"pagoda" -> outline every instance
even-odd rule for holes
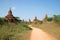
[[[43,19],[43,21],[46,21],[48,17],[47,13]]]
[[[37,17],[35,15],[35,19],[34,17],[33,23],[37,23],[38,21]]]
[[[31,21],[29,18],[29,23],[30,25]]]
[[[12,13],[11,8],[10,9],[8,12],[8,15],[5,17],[7,22],[17,23],[16,22],[15,18]]]
[[[24,23],[24,19],[20,22]]]

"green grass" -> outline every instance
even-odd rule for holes
[[[59,25],[56,23],[50,22],[46,22],[48,23],[38,24],[33,24],[33,26],[41,29],[47,32],[55,37],[59,40],[60,40],[60,25]]]
[[[27,24],[23,23],[20,23],[16,25],[17,24],[10,23],[9,24],[5,24],[1,26],[0,24],[0,40],[27,40],[29,37],[31,32],[31,28],[29,28]]]

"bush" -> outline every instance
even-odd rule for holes
[[[15,17],[15,19],[19,24],[21,21],[19,17]]]
[[[60,24],[60,15],[54,15],[53,20],[54,18],[54,22],[59,22]]]
[[[51,17],[47,18],[47,21],[52,21],[52,19],[54,18]]]
[[[20,40],[25,38],[26,36],[24,36],[26,32],[26,35],[27,35],[28,30],[31,30],[30,26],[29,28],[28,25],[24,23],[20,23],[16,25],[17,24],[10,23],[6,24],[6,23],[3,25],[2,26],[0,29],[0,40]],[[21,36],[21,34],[22,34],[22,35]]]
[[[5,22],[5,18],[0,18],[0,25],[4,24]]]

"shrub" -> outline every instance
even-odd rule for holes
[[[48,17],[47,20],[48,21],[52,21],[53,18],[52,17]]]
[[[28,26],[28,25],[24,23],[20,23],[16,25],[17,24],[10,23],[6,24],[6,23],[3,25],[2,26],[0,29],[0,40],[17,40],[24,39],[25,38],[24,34],[25,36],[25,33],[29,32],[27,31],[32,29],[29,27]],[[18,34],[19,34],[19,35],[18,36]],[[22,35],[21,36],[21,34],[22,34]]]
[[[0,25],[4,24],[5,22],[5,18],[0,18]]]
[[[60,22],[60,15],[54,15],[53,19],[54,19],[55,22]]]
[[[19,24],[21,21],[19,17],[15,17],[15,19]]]

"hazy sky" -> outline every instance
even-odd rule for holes
[[[0,17],[2,17],[6,16],[9,10],[9,8],[11,8],[14,16],[17,16],[21,18],[19,19],[23,19],[28,20],[30,18],[32,21],[36,15],[38,18],[39,19],[43,19],[46,13],[49,15],[47,16],[53,16],[54,14],[59,15],[60,13],[60,0],[0,0]]]

